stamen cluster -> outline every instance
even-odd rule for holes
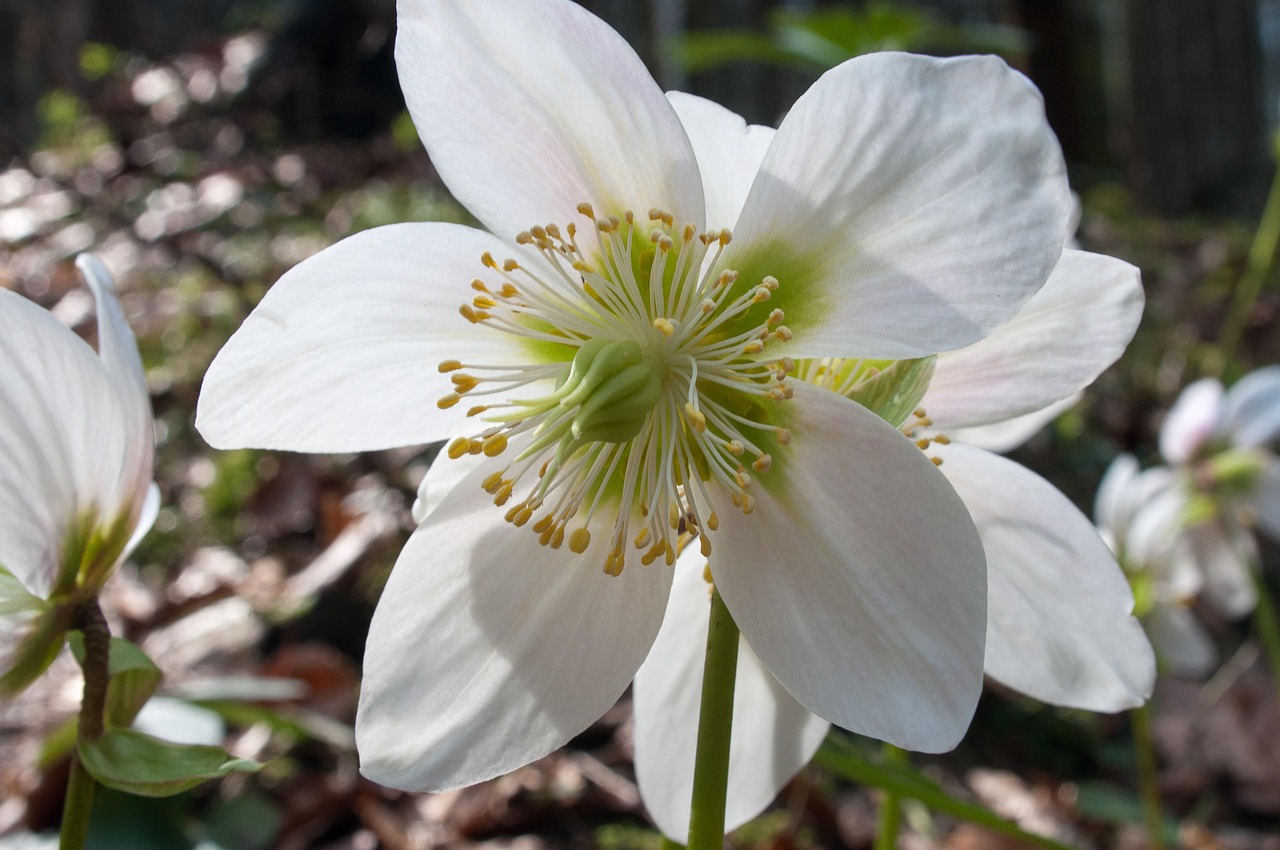
[[[771,404],[792,397],[785,378],[796,367],[790,358],[771,359],[763,355],[770,341],[791,339],[782,310],[774,309],[761,321],[744,321],[749,310],[769,299],[780,283],[769,276],[749,288],[738,286],[738,272],[716,266],[732,237],[728,230],[702,232],[661,210],[650,210],[646,229],[633,213],[599,218],[588,203],[577,209],[593,226],[599,250],[588,255],[579,242],[576,224],[536,226],[518,235],[516,242],[538,253],[542,263],[483,255],[481,261],[502,283],[472,280],[473,298],[459,309],[466,320],[524,338],[540,351],[561,352],[550,361],[517,367],[443,361],[439,371],[452,374],[453,391],[437,402],[443,409],[463,400],[482,400],[467,411],[489,425],[474,435],[453,440],[446,449],[452,459],[468,454],[502,455],[513,441],[521,446],[514,460],[482,482],[514,526],[531,525],[541,544],[582,554],[592,542],[589,524],[598,511],[617,511],[603,569],[612,575],[622,572],[628,542],[643,552],[641,563],[673,562],[681,547],[697,536],[706,554],[718,522],[713,495],[727,489],[731,503],[748,515],[753,511],[752,473],[768,474],[774,460],[770,449],[790,443],[790,431],[769,424]]]

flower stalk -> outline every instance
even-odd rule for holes
[[[84,687],[77,734],[77,743],[97,740],[103,734],[105,710],[109,675],[110,631],[96,597],[90,597],[76,608],[76,625],[84,635],[84,656],[83,663]],[[71,756],[71,770],[64,806],[60,837],[59,850],[82,850],[85,846],[96,782],[81,763],[77,753],[74,749]]]
[[[689,850],[718,850],[723,846],[734,697],[738,661],[739,629],[718,591],[713,585],[695,761],[688,846]]]
[[[1271,593],[1262,575],[1259,564],[1251,564],[1250,574],[1254,584],[1257,600],[1254,617],[1259,639],[1264,648],[1274,685],[1280,694],[1280,622]]]
[[[1158,775],[1152,730],[1152,714],[1151,703],[1149,702],[1130,711],[1136,761],[1138,769],[1139,791],[1148,838],[1148,846],[1154,850],[1164,850],[1165,846],[1163,834],[1163,815],[1158,780]]]
[[[874,841],[874,850],[892,850],[896,847],[901,815],[901,798],[895,791],[884,789],[878,814],[877,832]],[[906,764],[906,753],[901,749],[885,742],[882,749],[885,764],[889,766],[897,766]]]

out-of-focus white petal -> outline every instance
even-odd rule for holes
[[[732,228],[736,223],[761,162],[776,132],[773,128],[757,125],[748,125],[742,117],[712,101],[682,92],[669,92],[667,96],[688,135],[697,160],[706,200],[708,227],[712,229]]]
[[[706,560],[693,545],[680,555],[664,622],[647,659],[636,675],[634,686],[636,773],[642,797],[659,830],[675,841],[687,838],[709,614],[710,587],[702,575]],[[757,816],[777,795],[780,789],[813,757],[831,725],[802,708],[764,668],[744,640],[740,641],[735,689],[725,829],[729,831]]]
[[[1140,705],[1149,696],[1155,676],[1155,660],[1143,629],[1133,616],[1133,593],[1118,564],[1087,518],[1053,486],[1019,464],[975,448],[954,444],[936,449],[942,469],[970,510],[986,551],[989,598],[985,672],[1008,686],[1046,702],[1096,711],[1116,711]]]
[[[987,424],[1038,411],[1084,389],[1121,355],[1136,329],[1142,313],[1144,298],[1138,270],[1128,263],[1104,255],[1069,250],[1064,252],[1048,281],[1015,317],[985,338],[965,348],[939,356],[932,382],[922,403],[939,429]]]
[[[792,108],[769,147],[736,226],[725,264],[752,280],[773,274],[782,284],[773,298],[797,336],[788,351],[795,356],[915,357],[968,346],[1011,318],[1048,278],[1065,243],[1071,204],[1061,152],[1044,116],[1042,100],[1030,82],[995,57],[935,58],[880,52],[853,59],[824,74]]]
[[[1166,417],[1159,434],[1159,447],[1161,454],[1167,462],[1174,464],[1187,463],[1204,443],[1214,436],[1220,427],[1224,392],[1222,384],[1214,378],[1204,378],[1185,387]]]
[[[712,568],[724,600],[762,663],[804,707],[845,728],[911,749],[940,752],[954,746],[967,728],[980,691],[986,616],[985,562],[979,538],[963,504],[935,466],[900,432],[851,400],[797,381],[789,408],[794,442],[753,488],[758,500],[751,516],[727,510],[713,539]]]
[[[1258,601],[1249,570],[1258,564],[1258,556],[1254,540],[1247,531],[1220,519],[1203,523],[1186,530],[1186,538],[1190,544],[1193,556],[1203,571],[1204,581],[1203,591],[1208,600],[1225,615],[1233,619],[1242,617],[1252,611]]]
[[[946,435],[954,441],[999,453],[1008,452],[1021,445],[1059,416],[1076,405],[1083,398],[1083,393],[1076,393],[1040,410],[1010,419],[985,425],[946,429]]]
[[[1155,648],[1160,661],[1173,675],[1193,677],[1205,675],[1212,669],[1216,661],[1216,651],[1208,634],[1192,612],[1184,607],[1160,605],[1154,608],[1144,620],[1144,624]]]
[[[130,557],[145,536],[152,528],[158,516],[161,504],[161,494],[157,484],[153,481],[147,488],[132,535],[125,547],[120,557],[121,562]]]
[[[470,280],[489,277],[479,258],[488,250],[500,257],[511,250],[492,235],[469,227],[440,223],[407,223],[376,228],[351,236],[296,265],[277,282],[216,357],[205,376],[197,409],[197,428],[212,445],[222,448],[245,447],[321,452],[370,450],[424,443],[452,436],[461,430],[466,404],[442,411],[436,402],[453,388],[436,366],[445,360],[501,365],[528,363],[532,359],[513,336],[470,323],[457,314],[459,306],[471,297]]]
[[[1222,424],[1235,445],[1248,447],[1264,445],[1273,441],[1280,435],[1280,365],[1259,368],[1248,374],[1226,391],[1222,406]]]
[[[356,734],[364,775],[387,786],[418,790],[460,787],[502,774],[552,751],[586,728],[620,697],[647,653],[661,623],[673,570],[664,566],[629,565],[617,579],[602,573],[612,522],[595,530],[592,544],[582,556],[541,546],[530,529],[509,525],[480,482],[504,461],[492,458],[461,482],[409,541],[397,561],[374,616],[366,646]]]
[[[663,208],[681,222],[703,223],[702,186],[692,151],[676,115],[630,46],[604,22],[568,0],[474,0],[452,3],[399,0],[397,20],[396,59],[400,83],[414,121],[433,163],[455,197],[492,231],[509,239],[533,226],[577,220],[576,206],[587,201],[597,206],[597,215],[620,214],[628,208],[643,216],[652,207]],[[584,227],[584,238],[591,239],[594,231]]]
[[[1253,505],[1256,511],[1258,527],[1270,537],[1280,540],[1280,461],[1272,459],[1268,464],[1259,482]]]
[[[130,449],[136,437],[133,411],[126,411],[120,394],[94,351],[47,312],[16,293],[0,290],[0,363],[5,364],[0,380],[0,564],[10,570],[30,592],[44,599],[52,589],[61,563],[61,552],[70,524],[87,511],[107,522],[131,507],[133,471],[129,464]]]

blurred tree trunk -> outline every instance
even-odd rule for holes
[[[1194,208],[1255,207],[1265,194],[1270,172],[1261,72],[1257,0],[1125,0],[1123,21],[1128,70],[1120,158],[1128,163],[1128,180],[1144,199],[1167,213],[1179,213]]]
[[[0,117],[0,168],[11,157],[33,144],[40,132],[37,108],[40,97],[51,89],[79,90],[83,83],[79,66],[80,48],[86,38],[90,17],[90,0],[18,0],[0,7]]]

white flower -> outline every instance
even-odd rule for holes
[[[723,119],[718,107],[685,95],[662,96],[630,48],[602,22],[566,0],[400,3],[397,60],[410,111],[440,176],[490,233],[447,224],[402,224],[360,233],[303,262],[275,285],[209,369],[197,421],[212,444],[320,451],[372,449],[452,438],[449,455],[485,458],[409,540],[386,587],[368,638],[357,734],[365,775],[400,788],[452,788],[500,774],[558,747],[598,717],[624,690],[659,632],[679,548],[690,537],[714,558],[718,588],[757,656],[799,703],[840,725],[914,749],[946,750],[962,736],[980,691],[986,600],[982,547],[964,506],[926,455],[860,404],[786,376],[800,357],[920,358],[973,343],[1009,319],[1042,286],[1060,255],[1071,206],[1060,154],[1031,84],[993,57],[944,60],[893,54],[860,57],[825,74],[795,106],[774,136],[735,124],[725,137],[698,131]],[[761,154],[752,174],[718,164],[717,146],[744,143]]]
[[[1160,452],[1177,471],[1185,504],[1183,519],[1189,552],[1203,572],[1206,598],[1227,616],[1240,618],[1252,610],[1257,600],[1250,572],[1258,562],[1257,545],[1251,532],[1255,526],[1272,538],[1280,539],[1280,463],[1269,447],[1280,435],[1280,365],[1256,369],[1226,391],[1217,379],[1206,378],[1187,385],[1171,409],[1160,431]]]
[[[82,254],[76,262],[98,304],[98,354],[45,310],[11,291],[0,291],[0,419],[0,689],[13,694],[45,669],[61,646],[76,604],[93,596],[154,521],[159,495],[151,481],[154,450],[154,430],[145,380],[134,337],[123,317],[109,272],[94,256]]]
[[[1101,481],[1096,495],[1094,513],[1100,532],[1125,569],[1135,589],[1136,610],[1153,643],[1159,660],[1177,675],[1196,676],[1209,672],[1215,661],[1215,652],[1210,638],[1189,608],[1203,587],[1203,577],[1183,526],[1186,501],[1179,491],[1176,473],[1168,467],[1155,467],[1141,472],[1136,458],[1127,454],[1116,457]]]

